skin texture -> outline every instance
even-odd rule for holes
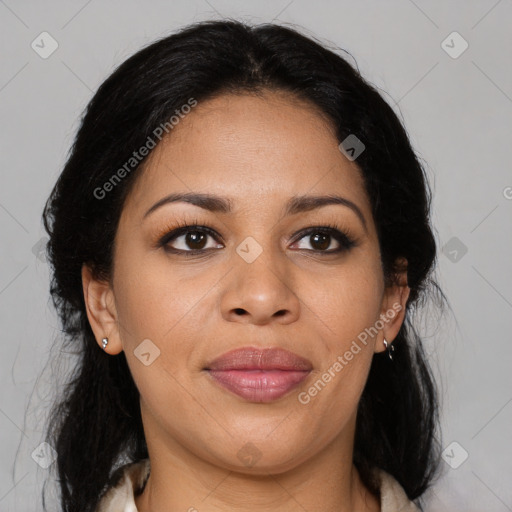
[[[135,501],[140,512],[160,510],[237,511],[295,511],[301,509],[331,511],[379,511],[379,500],[365,489],[352,462],[357,407],[374,353],[384,350],[383,338],[392,343],[402,324],[409,290],[403,274],[399,285],[385,290],[377,236],[369,202],[357,164],[348,160],[340,151],[332,127],[312,105],[279,92],[266,92],[261,95],[224,95],[198,104],[152,152],[123,209],[115,242],[114,270],[111,282],[98,281],[84,264],[82,274],[88,317],[99,345],[106,335],[109,340],[106,351],[113,356],[123,350],[141,396],[140,405],[152,468],[146,489]],[[218,386],[203,369],[213,359],[230,350],[247,346],[284,348],[310,360],[314,369],[305,381],[285,396],[267,404],[247,401]],[[158,239],[176,226],[176,221],[209,226],[219,237],[206,236],[203,256],[176,255],[157,245]],[[392,309],[393,303],[403,308],[381,328],[322,390],[305,405],[298,400],[298,394],[309,389],[349,348],[358,335]],[[163,205],[143,219],[145,212],[163,197],[176,192],[203,192],[231,199],[232,213],[211,212],[184,202]],[[303,195],[340,195],[358,205],[365,219],[366,228],[353,210],[343,205],[330,205],[284,217],[281,212],[289,197]],[[340,246],[336,239],[328,237],[325,245],[297,233],[312,226],[321,226],[334,222],[357,243],[354,247],[337,254],[320,254]],[[248,236],[256,240],[263,252],[250,264],[235,251]],[[160,350],[160,355],[147,367],[133,352],[147,338]],[[186,244],[184,234],[167,244],[184,251],[202,246]],[[238,454],[253,453],[257,463],[248,466]]]

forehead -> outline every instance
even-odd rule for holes
[[[142,210],[171,192],[205,192],[232,198],[234,211],[252,206],[267,211],[292,196],[305,194],[338,193],[357,203],[363,211],[369,207],[360,169],[342,154],[332,124],[314,105],[281,92],[266,92],[260,95],[248,94],[224,95],[199,103],[187,114],[182,116],[167,137],[163,139],[148,157],[125,206],[131,210]]]

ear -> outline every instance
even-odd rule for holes
[[[395,273],[396,279],[394,284],[386,288],[384,293],[380,318],[384,325],[377,341],[375,352],[381,352],[387,349],[383,342],[385,338],[389,345],[396,337],[402,325],[405,318],[406,306],[410,291],[407,281],[407,267],[408,263],[405,258],[398,258],[395,266],[396,270]]]
[[[105,351],[113,355],[120,353],[122,350],[122,344],[120,338],[113,291],[109,282],[95,278],[92,270],[87,264],[83,264],[81,272],[84,297],[88,319],[99,346],[103,351],[102,338],[108,338],[108,344]]]

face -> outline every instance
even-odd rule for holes
[[[392,340],[400,328],[402,314],[397,311],[407,297],[394,289],[385,289],[376,229],[358,165],[343,156],[331,125],[310,105],[273,91],[261,95],[226,95],[198,104],[153,151],[125,203],[115,240],[114,273],[108,286],[84,277],[89,318],[98,339],[109,335],[108,354],[124,351],[141,399],[141,410],[149,449],[172,449],[228,469],[240,471],[285,471],[313,457],[332,443],[347,443],[352,435],[357,407],[375,351],[384,350],[382,339]],[[258,381],[267,391],[243,395],[244,382],[236,381],[242,395],[223,386],[207,369],[216,358],[234,349],[245,348],[282,348],[309,362],[309,371],[297,372],[272,371]],[[161,202],[171,194],[200,194],[215,197],[198,205],[198,200]],[[322,202],[305,201],[304,197],[339,196],[342,200]],[[95,310],[93,295],[103,297]],[[259,459],[254,469],[246,461]],[[277,388],[268,383],[273,379],[281,383]]]

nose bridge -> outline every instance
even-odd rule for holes
[[[290,321],[298,316],[299,308],[299,302],[295,294],[290,271],[286,264],[286,257],[275,242],[275,237],[271,232],[263,236],[258,236],[259,240],[252,236],[248,236],[235,248],[233,266],[227,289],[224,295],[222,306],[225,317],[230,319],[243,317],[257,323],[264,323],[278,317]]]
[[[234,265],[236,274],[236,280],[238,284],[238,289],[257,295],[258,293],[265,294],[269,298],[283,292],[282,288],[287,288],[287,283],[286,266],[283,261],[285,256],[281,252],[279,247],[274,247],[274,241],[271,233],[268,233],[263,240],[261,236],[258,237],[261,243],[252,236],[246,238],[236,247],[236,253],[238,257]]]
[[[284,266],[280,264],[285,256],[282,252],[276,229],[275,230],[278,220],[275,213],[270,205],[266,205],[264,201],[259,201],[259,204],[252,209],[250,215],[245,213],[246,217],[250,219],[249,228],[237,233],[243,237],[235,247],[235,252],[241,261],[235,261],[240,264],[241,268],[247,271],[251,271],[256,263],[255,267],[259,268],[266,267],[268,271],[280,268],[284,271]]]

